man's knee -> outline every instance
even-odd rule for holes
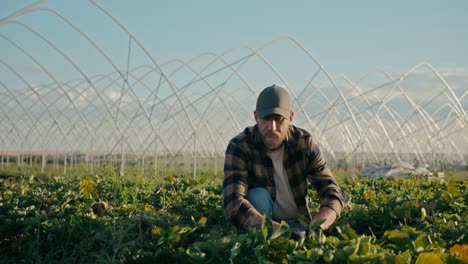
[[[259,187],[255,187],[257,188],[250,189],[247,194],[246,198],[255,208],[260,213],[270,218],[272,217],[273,206],[273,202],[270,193],[265,188]]]

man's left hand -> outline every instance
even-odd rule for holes
[[[321,229],[324,230],[328,229],[335,221],[337,217],[336,212],[333,210],[327,207],[321,207],[318,213],[312,218],[311,225],[312,226],[318,221],[322,220],[326,220],[320,226]]]

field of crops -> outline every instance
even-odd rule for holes
[[[375,179],[340,177],[340,185],[348,195],[349,201],[341,217],[330,230],[323,232],[311,229],[306,238],[297,241],[290,238],[290,232],[285,224],[278,232],[273,232],[270,224],[267,220],[261,230],[236,231],[225,224],[222,207],[221,176],[203,175],[196,180],[168,172],[159,179],[138,174],[121,176],[114,167],[104,167],[94,175],[72,176],[21,176],[5,173],[0,176],[0,262],[27,263],[55,262],[68,263],[304,263],[468,263],[468,232],[467,219],[468,183],[465,179],[425,180],[410,177],[406,179]],[[310,203],[311,211],[315,212],[319,204],[314,193],[311,189],[312,199]]]

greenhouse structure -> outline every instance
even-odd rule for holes
[[[417,62],[404,72],[392,73],[385,70],[375,70],[357,80],[352,80],[345,75],[332,73],[300,42],[290,35],[278,38],[258,48],[243,45],[222,53],[206,52],[185,60],[176,58],[163,62],[116,17],[94,0],[80,4],[102,18],[103,24],[98,28],[76,22],[73,15],[52,6],[46,1],[39,1],[0,20],[0,39],[2,50],[0,63],[0,166],[38,166],[43,170],[51,167],[66,170],[75,166],[84,166],[91,171],[104,164],[114,164],[124,172],[127,167],[138,166],[155,171],[170,166],[189,168],[196,175],[198,169],[209,166],[221,169],[227,142],[246,127],[255,124],[253,113],[256,97],[264,87],[274,84],[284,87],[289,91],[295,116],[293,124],[311,131],[332,167],[361,168],[371,163],[381,164],[402,161],[427,165],[433,168],[439,166],[466,166],[468,155],[467,89],[452,86],[449,78],[427,61]],[[52,26],[64,28],[70,35],[65,37],[55,35]],[[104,38],[115,38],[115,46],[105,46]],[[276,51],[280,46],[289,50],[287,58]],[[106,27],[106,32],[95,32]],[[290,65],[302,65],[298,69]]]

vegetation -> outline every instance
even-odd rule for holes
[[[226,224],[222,209],[222,190],[220,176],[204,175],[194,179],[165,171],[164,178],[156,178],[137,173],[121,176],[117,167],[104,166],[94,175],[71,174],[65,177],[48,174],[26,176],[18,174],[13,170],[0,172],[0,262],[69,263],[182,263],[405,263],[468,263],[467,218],[468,182],[457,177],[453,180],[426,180],[415,178],[376,179],[340,177],[340,184],[347,194],[349,200],[341,217],[330,230],[323,232],[311,228],[306,238],[297,241],[292,239],[285,222],[278,232],[273,232],[270,222],[266,221],[260,230],[237,231]],[[318,205],[314,192],[310,190],[312,197],[310,204],[311,211],[316,212]]]

